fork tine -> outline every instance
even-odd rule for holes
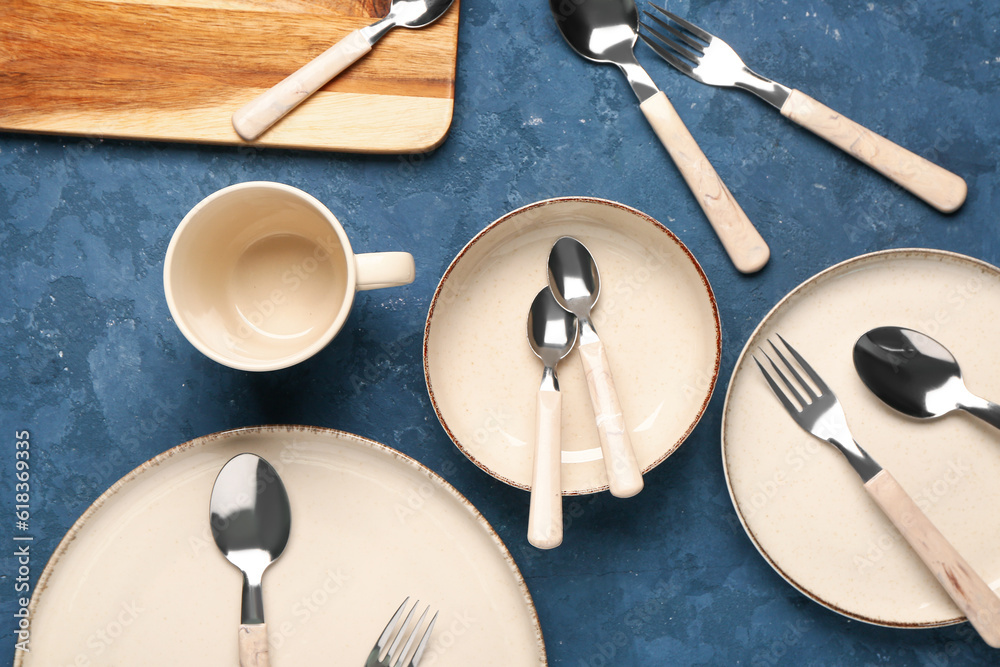
[[[643,13],[658,25],[696,51],[699,55],[703,55],[704,51],[705,45],[678,30],[663,20],[651,13],[644,10]],[[672,47],[677,48],[672,41],[656,31],[647,24],[643,24],[649,30],[655,34],[663,41]],[[691,57],[681,49],[677,49],[686,57],[697,62],[697,58]]]
[[[706,42],[710,42],[715,38],[712,34],[661,7],[651,4],[651,6],[658,10],[670,19],[699,38]]]
[[[409,632],[409,636],[403,648],[398,655],[394,667],[402,667],[405,656],[408,654],[413,644],[417,637],[418,631],[425,619],[430,607],[428,606]],[[409,629],[408,624],[401,631]],[[415,611],[419,603],[419,601],[414,607]]]
[[[775,395],[789,413],[793,415],[799,412],[799,408],[790,401],[785,393],[773,379],[770,374],[755,356],[751,356],[765,378]]]
[[[782,371],[781,369],[765,351],[761,347],[761,352],[767,358],[775,372],[780,378],[787,389],[787,393],[791,393],[798,402],[800,406],[799,410],[804,410],[809,404],[801,395],[795,386]]]
[[[397,635],[393,641],[386,658],[387,664],[393,655],[396,655],[396,650],[404,637],[405,631],[409,624],[414,612],[420,603],[418,599],[410,610],[402,624],[399,628]]]
[[[396,627],[399,619],[403,612],[406,605],[410,598],[408,595],[387,624],[383,632],[376,643],[376,646],[380,653],[384,648]]]
[[[408,667],[418,667],[430,637],[439,612],[436,611],[419,642],[412,658],[409,663]]]
[[[644,34],[640,32],[639,36],[646,44],[671,65],[685,74],[693,77],[693,68],[687,63],[683,61],[670,51],[658,43],[653,41]],[[662,37],[647,25],[642,23],[649,31],[660,37]]]
[[[810,377],[821,393],[831,393],[828,386],[806,361],[780,334],[776,334],[779,339],[795,359]]]
[[[776,345],[772,341],[768,340],[768,342],[774,351],[784,364],[790,373],[809,396],[811,401],[816,399],[817,395],[812,388],[803,378],[795,367],[784,355]],[[805,361],[796,353],[792,356],[801,361]],[[809,373],[811,377],[816,377],[814,373]],[[783,341],[787,348],[787,342]]]

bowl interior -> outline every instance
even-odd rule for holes
[[[328,212],[293,192],[264,186],[227,191],[198,205],[182,223],[172,243],[167,275],[175,320],[190,341],[204,353],[226,365],[252,370],[290,365],[314,353],[331,339],[345,318],[353,290],[349,284],[352,277],[342,234],[328,219]]]
[[[601,294],[593,313],[594,324],[607,350],[614,379],[640,467],[647,471],[674,452],[698,421],[713,389],[718,367],[721,337],[714,297],[703,272],[683,244],[662,225],[633,209],[603,200],[572,198],[541,202],[503,217],[474,239],[452,263],[438,287],[425,331],[425,373],[432,402],[445,429],[466,456],[490,474],[519,488],[530,488],[535,434],[535,402],[543,367],[528,345],[525,326],[528,309],[539,289],[546,285],[546,258],[554,242],[563,235],[573,235],[587,246],[598,263],[602,281]],[[565,494],[587,493],[607,488],[607,478],[587,385],[578,353],[575,349],[557,365],[562,398],[562,485]]]

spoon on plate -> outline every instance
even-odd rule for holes
[[[232,118],[233,127],[242,138],[248,141],[255,140],[274,124],[328,82],[366,54],[370,52],[375,43],[394,27],[422,28],[436,21],[450,8],[454,0],[394,0],[386,17],[366,27],[353,31],[323,53],[237,111]]]
[[[241,667],[267,667],[269,663],[267,632],[264,618],[262,594],[262,577],[265,569],[280,556],[288,540],[291,522],[290,508],[287,493],[276,471],[267,461],[253,454],[245,453],[236,456],[226,463],[216,478],[210,502],[210,525],[215,542],[227,559],[243,572],[241,623],[239,630],[239,658]]]
[[[955,410],[964,410],[1000,429],[1000,406],[972,394],[965,385],[957,360],[942,344],[922,333],[902,327],[888,326],[873,329],[861,336],[854,346],[853,357],[856,369],[863,382],[880,399],[894,409],[914,418],[926,419],[939,417]]]
[[[600,294],[601,281],[597,265],[590,251],[576,238],[562,236],[553,246],[548,257],[548,278],[552,293],[559,305],[576,316],[579,321],[579,352],[584,367],[596,420],[611,493],[618,497],[630,497],[642,490],[644,483],[631,443],[604,346],[593,325],[591,314]]]
[[[574,51],[591,62],[614,64],[620,68],[640,102],[640,108],[673,160],[722,243],[734,266],[743,273],[752,273],[762,269],[769,259],[769,248],[720,178],[663,92],[659,90],[635,57],[634,48],[638,35],[638,13],[633,0],[549,0],[551,12],[562,35]]]
[[[535,297],[530,307],[527,320],[527,337],[532,350],[544,364],[543,375],[536,402],[536,436],[528,526],[528,542],[537,548],[550,549],[560,545],[563,537],[561,467],[561,396],[555,368],[559,361],[569,354],[576,341],[578,330],[577,318],[558,304],[549,287],[544,287]]]

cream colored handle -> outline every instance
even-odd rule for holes
[[[527,535],[529,543],[540,549],[549,549],[559,546],[563,540],[561,469],[561,395],[558,390],[542,389],[537,393],[536,408],[536,437]]]
[[[586,376],[597,423],[600,441],[612,495],[624,498],[633,496],[642,490],[644,483],[631,443],[615,387],[605,349],[600,340],[580,345],[579,351]]]
[[[945,213],[955,212],[964,202],[967,192],[967,185],[961,177],[919,156],[841,115],[798,90],[793,90],[781,109],[783,115],[863,162],[935,208]]]
[[[355,30],[310,62],[238,110],[232,117],[233,127],[242,138],[248,141],[255,140],[269,128],[338,74],[370,51],[372,47],[359,31]]]
[[[640,108],[675,163],[708,219],[735,267],[744,274],[758,271],[767,263],[770,253],[768,246],[722,181],[662,91],[642,102]]]
[[[378,253],[367,253],[355,255],[355,260],[357,272],[357,290],[362,291],[404,285],[412,283],[415,277],[415,267],[413,255],[406,252],[380,252]]]
[[[262,624],[241,625],[239,629],[239,667],[269,667],[269,657],[266,625]]]
[[[865,484],[865,488],[925,564],[958,607],[987,644],[995,648],[1000,648],[1000,599],[939,531],[899,484],[887,471],[883,470]]]

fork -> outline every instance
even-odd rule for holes
[[[865,489],[906,540],[988,645],[1000,649],[1000,599],[939,531],[889,472],[881,467],[854,439],[849,429],[844,411],[835,394],[799,353],[781,337],[776,335],[786,350],[811,381],[811,386],[773,341],[767,341],[782,367],[762,348],[758,349],[770,364],[773,374],[753,355],[754,360],[775,395],[795,422],[806,431],[836,447],[845,457],[864,482]]]
[[[678,27],[647,11],[643,14],[670,36],[643,22],[639,23],[651,36],[640,33],[640,37],[660,56],[679,71],[702,83],[715,86],[740,88],[752,92],[780,110],[783,115],[871,167],[941,212],[950,213],[958,209],[965,201],[968,187],[962,178],[923,158],[841,115],[800,91],[792,89],[759,75],[751,70],[728,43],[663,8],[650,4],[653,8]]]
[[[410,623],[411,619],[419,604],[419,600],[415,602],[400,625],[400,619],[409,600],[409,595],[403,602],[388,623],[369,654],[364,667],[418,667],[432,632],[438,614],[436,611],[424,631],[419,632],[430,609],[429,605],[411,628]],[[416,640],[417,646],[408,662],[403,662]],[[402,649],[397,652],[399,645],[408,634],[408,638]],[[386,652],[385,648],[393,637],[392,643]]]

